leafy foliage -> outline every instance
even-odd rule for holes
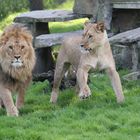
[[[21,11],[27,11],[29,8],[29,0],[0,0],[0,20],[1,20],[7,16],[8,15],[12,13],[18,12]],[[46,9],[55,8],[59,5],[66,1],[67,0],[46,0],[42,1],[44,2],[44,8]]]
[[[11,13],[19,12],[19,11],[27,9],[28,6],[29,8],[28,4],[29,5],[28,1],[24,0],[0,0],[0,20],[1,20],[5,17]]]

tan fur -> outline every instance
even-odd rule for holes
[[[32,36],[30,32],[21,24],[12,24],[6,28],[0,38],[0,92],[1,104],[3,100],[4,106],[5,106],[7,111],[7,115],[14,116],[18,116],[18,108],[19,108],[23,105],[24,99],[25,90],[30,82],[32,77],[32,71],[35,64],[35,54],[34,50],[32,46]],[[11,92],[18,92],[18,95],[16,101],[16,107],[14,104],[12,97]]]
[[[79,88],[79,97],[83,99],[84,98],[86,98],[91,95],[90,89],[87,84],[88,72],[91,68],[97,68],[97,66],[100,70],[105,69],[107,72],[110,78],[117,98],[117,102],[119,103],[123,102],[124,98],[121,84],[120,79],[115,67],[115,63],[113,58],[112,53],[108,39],[106,32],[104,29],[104,24],[102,23],[94,24],[86,22],[85,24],[83,36],[78,36],[68,37],[64,39],[63,45],[59,53],[56,65],[56,68],[54,78],[54,82],[50,101],[54,103],[57,101],[59,87],[62,77],[65,72],[69,67],[69,64],[72,64],[75,69],[75,70],[77,77],[77,81]]]

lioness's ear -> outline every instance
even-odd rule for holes
[[[97,30],[100,30],[98,31],[104,32],[105,28],[105,26],[103,22],[98,22],[96,28],[97,26]]]
[[[86,20],[84,24],[84,26],[86,26],[90,24],[91,24],[89,20]]]

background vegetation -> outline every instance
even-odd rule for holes
[[[21,13],[28,11],[29,11],[29,0],[0,0],[0,34],[2,31],[7,25],[11,24],[14,18]],[[57,23],[50,23],[50,28],[51,32],[63,32],[71,30],[70,28],[71,26],[73,27],[72,30],[74,29],[75,30],[80,27],[81,30],[81,26],[84,21],[85,20],[75,20],[73,21],[63,23],[65,24],[61,23],[62,24],[55,22]],[[55,9],[53,8],[62,9],[72,9],[74,2],[74,0],[43,0],[44,2],[44,9]],[[75,26],[76,24],[76,28]],[[70,23],[72,24],[69,24]]]
[[[28,89],[25,98],[25,105],[20,111],[20,115],[18,118],[14,117],[7,117],[5,109],[0,109],[0,140],[63,140],[140,140],[140,94],[140,80],[132,81],[125,81],[121,78],[125,97],[125,103],[121,105],[116,104],[116,99],[108,78],[105,73],[96,73],[96,72],[90,75],[91,82],[89,85],[91,89],[92,93],[91,98],[83,101],[79,100],[74,88],[70,88],[62,91],[60,91],[60,95],[58,99],[58,103],[54,105],[49,102],[50,98],[51,89],[48,81],[40,82],[33,82]],[[25,2],[25,0],[0,0],[0,7],[2,1],[6,5],[0,10],[4,10],[5,7],[9,7],[6,15],[1,18],[0,25],[0,30],[2,31],[4,27],[12,22],[14,17],[18,14],[24,11],[28,11],[28,3]],[[51,32],[63,32],[71,30],[81,29],[83,23],[85,19],[73,21],[62,23],[50,23]],[[63,3],[58,5],[51,0],[47,0],[48,4],[46,6],[49,4],[53,6],[49,8],[54,8],[53,5],[57,8],[66,9],[71,9],[73,4],[73,0],[69,0]],[[121,77],[126,74],[130,71],[124,70],[119,71]],[[17,2],[16,11],[14,9],[12,5],[13,1]],[[18,8],[18,4],[21,5],[22,3],[22,7]],[[10,11],[10,6],[13,10]]]
[[[8,15],[16,12],[27,11],[29,8],[29,1],[31,0],[0,0],[0,20],[1,20],[7,16]],[[58,7],[58,5],[63,3],[67,0],[43,0],[44,4],[44,9],[49,9]]]

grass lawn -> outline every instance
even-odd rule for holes
[[[109,81],[108,77],[103,73],[98,73],[94,74],[91,74],[90,77],[91,80],[90,87],[92,91],[92,95],[90,99],[85,100],[81,101],[77,96],[74,89],[68,89],[61,91],[58,101],[56,105],[49,103],[50,95],[50,89],[48,81],[32,83],[27,91],[25,101],[25,105],[20,111],[20,117],[7,117],[4,108],[0,112],[0,127],[1,125],[0,134],[0,140],[55,140],[53,139],[60,140],[140,140],[140,118],[139,120],[140,112],[140,86],[140,80],[129,82],[122,81],[125,98],[125,103],[119,106],[116,102],[115,96]],[[124,71],[120,73],[123,75]]]
[[[20,116],[16,118],[17,117],[7,117],[5,109],[0,109],[0,140],[140,140],[140,80],[127,82],[122,80],[123,89],[125,97],[125,103],[121,105],[116,103],[116,99],[109,80],[105,73],[91,73],[90,76],[91,82],[89,85],[92,91],[92,95],[89,99],[81,101],[76,94],[74,88],[68,89],[61,91],[56,105],[49,103],[51,90],[48,81],[32,83],[28,89],[25,98],[25,103],[24,107],[20,111]],[[82,25],[85,19],[81,19],[63,23],[51,23],[50,26],[51,32],[62,32],[79,29],[82,29]],[[11,23],[13,19],[18,13],[16,13],[9,16],[4,20],[0,24],[1,32],[6,25]],[[69,8],[71,4],[71,0],[68,0],[68,3],[66,3],[62,6],[59,7],[63,9],[65,7]],[[121,77],[128,72],[124,70],[120,72]]]

